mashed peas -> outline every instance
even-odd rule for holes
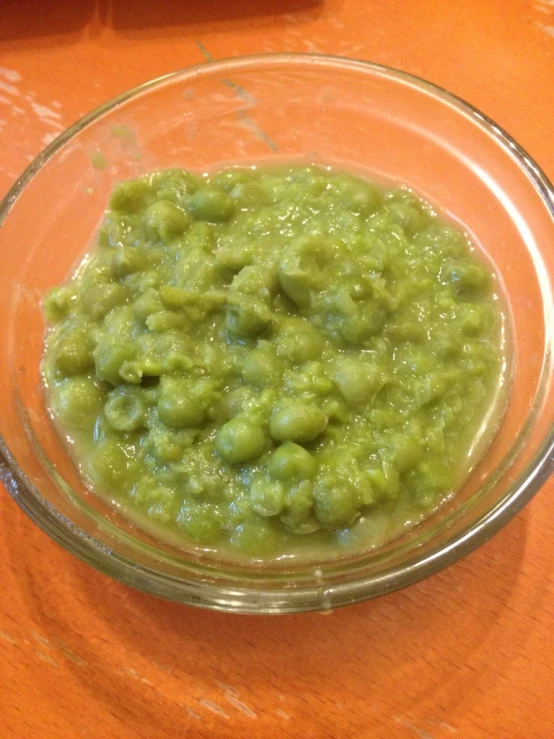
[[[115,502],[143,526],[176,544],[256,559],[299,554],[316,558],[377,544],[429,514],[455,491],[471,462],[477,434],[482,435],[502,383],[502,316],[493,275],[478,259],[463,233],[440,219],[407,189],[386,191],[362,179],[322,168],[284,166],[277,168],[229,169],[201,177],[178,169],[157,172],[115,187],[95,247],[68,283],[50,291],[44,304],[49,326],[42,368],[49,408],[92,488]]]

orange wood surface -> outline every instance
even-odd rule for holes
[[[393,595],[331,613],[278,617],[248,617],[211,613],[155,600],[107,579],[62,551],[32,524],[2,490],[0,500],[0,738],[33,739],[180,739],[184,737],[334,737],[449,739],[481,737],[553,739],[554,735],[554,484],[550,480],[529,506],[494,539],[458,564],[420,584]],[[459,4],[427,0],[134,0],[0,0],[0,194],[4,193],[39,150],[69,124],[100,103],[147,79],[206,59],[261,52],[302,51],[342,54],[392,65],[432,80],[464,97],[507,128],[554,179],[554,0],[468,0]]]

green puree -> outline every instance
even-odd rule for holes
[[[119,184],[114,190],[94,249],[67,284],[53,289],[46,298],[47,334],[43,373],[50,409],[91,486],[140,522],[174,543],[257,559],[304,552],[313,557],[377,543],[430,513],[453,492],[469,465],[468,455],[501,383],[501,311],[494,291],[495,277],[479,262],[462,232],[443,222],[408,190],[385,191],[364,180],[325,168],[282,166],[277,168],[229,169],[201,177],[175,168]]]

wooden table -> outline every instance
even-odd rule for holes
[[[28,739],[179,739],[183,737],[331,737],[548,739],[554,736],[554,484],[550,481],[523,512],[489,543],[468,558],[427,581],[399,593],[324,616],[248,617],[211,613],[159,601],[111,581],[72,558],[39,532],[2,490],[0,502],[0,737]],[[0,7],[0,193],[8,187],[45,144],[83,114],[122,91],[152,77],[211,58],[262,52],[293,51],[326,52],[381,62],[427,78],[470,101],[506,128],[554,178],[554,0],[467,0],[461,4],[434,0],[210,0],[195,3],[177,0],[2,0]]]

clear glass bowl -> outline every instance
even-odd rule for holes
[[[142,590],[184,603],[235,612],[274,613],[328,609],[383,594],[418,581],[457,560],[491,537],[532,497],[551,471],[554,445],[553,341],[554,191],[544,174],[514,140],[481,113],[444,90],[402,72],[359,61],[313,55],[282,55],[240,58],[187,69],[147,83],[116,98],[79,121],[42,152],[19,179],[0,206],[0,251],[2,262],[0,301],[0,357],[2,478],[16,502],[49,536],[80,558],[109,575]],[[41,301],[47,289],[63,280],[90,244],[114,183],[158,168],[176,166],[204,170],[226,163],[269,162],[280,159],[328,163],[406,184],[457,219],[487,252],[499,270],[510,304],[515,352],[511,396],[495,441],[455,499],[422,524],[377,551],[315,565],[238,566],[187,555],[140,532],[84,487],[50,423],[40,388],[39,367],[44,331]]]

